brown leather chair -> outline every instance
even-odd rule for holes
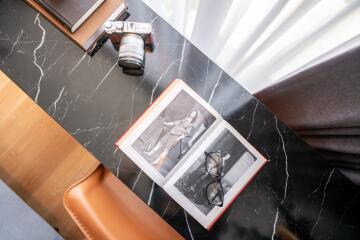
[[[178,233],[159,216],[140,199],[109,171],[105,169],[103,165],[100,165],[88,176],[73,185],[65,192],[63,200],[65,207],[73,219],[88,239],[103,240],[111,239],[122,240],[171,240],[184,239]]]

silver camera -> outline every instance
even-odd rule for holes
[[[119,51],[118,60],[119,65],[122,67],[124,72],[129,74],[136,75],[141,75],[144,73],[145,61],[145,51],[153,51],[152,26],[150,23],[144,23],[121,21],[107,21],[104,26],[105,26],[105,32],[109,35],[111,40],[115,47],[117,47]]]

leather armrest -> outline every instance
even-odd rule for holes
[[[63,200],[64,206],[85,235],[89,239],[122,239],[141,240],[145,239],[150,240],[170,240],[184,239],[179,234],[139,198],[109,171],[104,168],[101,164],[93,173],[73,185],[65,192]]]

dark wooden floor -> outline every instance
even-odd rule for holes
[[[65,190],[72,184],[85,176],[98,166],[99,162],[78,143],[19,88],[0,71],[0,178],[29,205],[45,219],[52,226],[58,228],[61,235],[66,239],[80,239],[85,238],[65,210],[62,204],[62,197]]]

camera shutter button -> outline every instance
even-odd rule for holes
[[[112,26],[112,22],[110,21],[106,21],[104,25],[106,29],[107,28],[111,28]]]

